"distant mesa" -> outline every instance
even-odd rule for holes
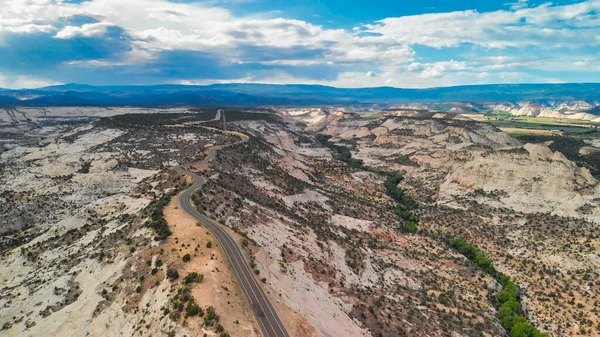
[[[316,85],[230,84],[217,84],[202,86],[173,85],[131,86],[95,86],[70,83],[36,89],[26,89],[16,90],[0,89],[0,104],[41,105],[145,105],[178,104],[213,105],[241,105],[245,106],[272,105],[306,106],[313,105],[350,105],[371,104],[392,105],[397,104],[424,103],[461,102],[448,107],[464,110],[479,110],[481,104],[494,105],[498,108],[515,108],[515,104],[521,107],[527,104],[543,107],[554,106],[559,107],[562,103],[572,102],[560,108],[565,109],[573,107],[578,111],[594,110],[597,115],[600,95],[600,83],[574,84],[515,84],[481,85],[416,89],[408,89],[387,87],[367,88],[339,88]]]

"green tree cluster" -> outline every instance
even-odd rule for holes
[[[172,196],[164,194],[160,197],[156,198],[145,208],[144,213],[151,218],[145,224],[146,226],[152,228],[156,234],[155,239],[159,241],[165,239],[172,234],[168,226],[167,222],[164,218],[163,210],[166,205],[170,202]]]
[[[511,337],[549,337],[549,335],[541,332],[536,328],[530,324],[522,314],[522,309],[519,300],[519,289],[506,275],[502,275],[499,281],[503,282],[503,290],[495,296],[500,305],[498,310],[500,322],[505,329],[509,332]]]
[[[200,283],[203,281],[204,277],[204,275],[203,274],[199,274],[196,272],[190,272],[192,273],[188,273],[184,278],[184,283],[187,284],[194,282]]]
[[[364,164],[363,160],[357,159],[352,157],[352,155],[350,151],[347,147],[343,146],[334,146],[340,156],[340,160],[341,160],[347,163],[350,167],[355,168],[363,168]]]
[[[473,262],[476,265],[484,271],[492,276],[492,277],[497,278],[500,276],[493,265],[492,261],[485,257],[484,253],[478,248],[474,246],[469,243],[464,239],[460,238],[454,238],[449,236],[447,237],[449,245]]]
[[[450,246],[463,255],[484,271],[496,279],[503,286],[503,290],[496,295],[496,299],[498,304],[498,312],[500,323],[512,337],[549,337],[546,333],[541,333],[538,329],[531,325],[523,315],[520,299],[520,291],[517,285],[508,276],[501,273],[496,270],[491,260],[485,257],[484,253],[478,248],[469,243],[464,238],[455,238],[450,235],[445,235],[444,237]]]
[[[416,233],[418,229],[417,225],[418,223],[418,218],[413,212],[418,206],[415,200],[409,196],[406,195],[404,190],[397,186],[399,183],[404,180],[404,174],[398,172],[391,175],[385,180],[384,185],[390,197],[396,202],[395,213],[399,218],[403,220],[404,225],[403,230],[409,233]]]

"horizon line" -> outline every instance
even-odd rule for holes
[[[152,84],[121,84],[101,85],[78,83],[66,83],[50,85],[39,87],[7,88],[0,87],[0,90],[9,91],[36,90],[77,85],[97,88],[124,87],[136,87],[140,88],[145,87],[175,86],[186,87],[202,87],[236,85],[281,86],[306,86],[334,88],[348,90],[371,89],[380,89],[385,88],[405,90],[424,90],[446,88],[475,87],[498,86],[542,85],[600,85],[600,82],[526,82],[504,83],[468,84],[443,86],[425,87],[407,87],[385,86],[349,87],[340,87],[331,85],[312,83],[275,83],[253,82],[228,82],[226,83],[218,82],[203,84],[170,83]]]

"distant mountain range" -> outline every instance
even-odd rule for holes
[[[0,88],[0,105],[62,106],[67,105],[97,106],[110,105],[204,105],[257,106],[365,105],[378,104],[382,106],[389,106],[415,103],[468,102],[480,104],[487,103],[538,104],[544,106],[556,105],[565,102],[584,102],[591,107],[598,107],[600,100],[600,83],[586,83],[582,84],[516,84],[480,85],[418,89],[407,89],[387,87],[347,89],[316,85],[225,84],[218,84],[202,86],[172,85],[138,86],[97,86],[70,84],[33,89],[10,90]]]

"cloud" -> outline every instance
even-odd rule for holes
[[[36,88],[53,85],[61,84],[61,83],[49,80],[25,76],[7,76],[0,73],[0,88],[14,89],[23,88]]]
[[[549,3],[535,7],[513,6],[513,10],[503,10],[482,13],[472,10],[388,18],[363,26],[363,31],[376,34],[410,45],[422,45],[438,48],[456,47],[462,44],[471,44],[488,48],[497,48],[537,46],[551,49],[561,47],[579,47],[600,44],[600,15],[600,1],[592,0],[570,5],[554,6]]]
[[[47,78],[51,81],[102,84],[134,84],[225,81],[270,81],[318,83],[346,86],[372,86],[388,84],[414,86],[442,85],[451,83],[462,84],[466,81],[545,80],[559,71],[592,75],[600,70],[597,55],[600,51],[600,0],[590,0],[568,5],[545,4],[531,7],[526,0],[510,3],[505,10],[482,12],[471,10],[387,18],[350,29],[327,28],[306,21],[279,17],[281,13],[273,12],[239,16],[222,7],[224,1],[200,2],[173,2],[165,0],[95,0],[83,1],[41,0],[0,0],[0,73],[10,77]],[[557,74],[566,78],[576,78],[580,75]]]
[[[69,39],[56,39],[52,33],[35,33],[26,35],[20,34],[13,34],[5,36],[4,43],[0,45],[0,71],[19,71],[24,75],[33,75],[40,71],[48,71],[59,64],[72,61],[91,60],[104,60],[118,58],[131,49],[129,38],[125,32],[119,27],[108,27],[104,33],[91,36],[74,36]]]
[[[81,26],[67,26],[61,29],[54,37],[60,39],[71,39],[78,36],[85,37],[100,36],[104,35],[109,27],[113,27],[113,25],[109,23],[99,22],[101,23],[95,23],[85,24]]]
[[[506,3],[505,6],[510,6],[508,7],[512,10],[517,10],[522,9],[528,7],[528,4],[529,0],[519,0],[516,2],[510,3]]]
[[[467,66],[466,62],[460,62],[452,60],[450,61],[439,62],[435,63],[426,65],[422,65],[423,70],[421,74],[421,78],[429,79],[430,78],[438,78],[442,77],[449,71],[457,71],[466,70]]]

